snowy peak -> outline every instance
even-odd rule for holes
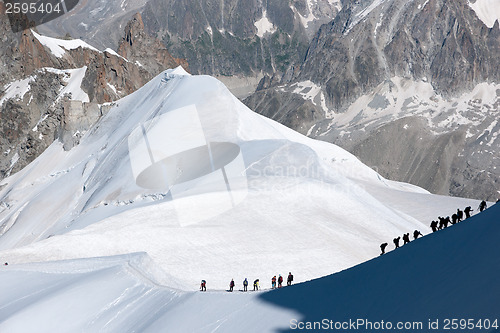
[[[13,33],[7,26],[8,19],[2,10],[2,26],[0,32],[0,39],[4,40],[0,48],[0,107],[6,126],[0,130],[0,150],[5,158],[0,160],[0,179],[18,171],[32,161],[51,144],[55,137],[63,142],[65,149],[69,149],[77,144],[85,132],[107,111],[108,103],[119,99],[138,89],[156,75],[167,68],[175,68],[181,63],[187,68],[185,61],[173,59],[165,48],[158,48],[159,42],[139,29],[133,29],[134,47],[127,39],[132,30],[125,31],[122,56],[109,48],[102,52],[79,39],[47,37],[34,30],[26,30],[22,33]]]
[[[497,84],[500,80],[500,67],[496,66],[499,41],[499,30],[484,25],[466,0],[438,0],[430,1],[375,0],[371,1],[347,1],[332,23],[323,25],[309,47],[305,61],[293,79],[285,84],[278,79],[268,80],[261,85],[261,89],[245,101],[249,107],[307,135],[338,144],[359,156],[366,164],[376,166],[383,176],[415,184],[440,194],[496,200],[499,175],[495,144],[498,128],[494,115],[498,107]],[[495,12],[496,4],[479,1],[474,4]],[[406,122],[399,120],[405,117],[413,119]],[[403,144],[400,137],[411,139]],[[430,152],[426,147],[434,147],[436,151]]]
[[[227,271],[226,251],[232,251],[235,257],[231,265],[235,276],[269,274],[279,267],[280,271],[302,269],[304,280],[346,268],[376,255],[378,243],[389,234],[399,234],[406,230],[423,229],[422,223],[436,210],[417,216],[400,208],[416,198],[431,195],[417,187],[385,180],[346,151],[334,145],[310,139],[251,111],[232,95],[222,83],[209,76],[192,76],[179,68],[163,72],[134,93],[116,102],[96,124],[81,137],[79,145],[66,152],[57,141],[29,166],[3,181],[0,200],[3,204],[0,214],[2,257],[13,262],[40,261],[116,255],[133,252],[145,252],[175,279],[189,286],[197,284],[201,275],[219,289],[226,283],[220,273]],[[286,248],[287,257],[271,256],[264,264],[256,259],[265,251],[273,252]],[[381,191],[387,194],[396,192],[399,202],[381,201],[377,197]],[[319,259],[304,266],[302,258],[317,254]],[[455,199],[439,206],[455,205]],[[334,262],[328,261],[331,256],[342,258]],[[193,274],[185,276],[188,264]],[[362,216],[372,216],[373,220],[367,221]],[[321,243],[311,248],[310,243]]]
[[[500,2],[493,0],[476,0],[475,2],[469,1],[469,5],[475,12],[478,18],[489,28],[493,28],[496,22],[498,21],[497,25],[500,29]]]

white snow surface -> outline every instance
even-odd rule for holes
[[[497,20],[498,20],[500,24],[500,1],[496,0],[477,0],[473,3],[469,2],[469,6],[473,9],[480,20],[484,22],[484,23],[488,28],[492,28]]]
[[[262,18],[261,18],[254,23],[254,27],[255,26],[257,30],[256,35],[260,37],[261,38],[263,38],[265,34],[269,33],[273,34],[276,30],[276,29],[273,23],[268,19],[267,14],[267,12],[264,8],[263,11]]]
[[[307,16],[304,16],[299,13],[292,4],[290,7],[299,17],[303,26],[307,29],[310,23],[311,22],[317,19],[317,18],[313,13],[312,8],[311,8],[313,4],[311,1],[312,0],[308,0],[307,3],[308,8],[308,12]]]
[[[305,100],[310,100],[313,105],[321,107],[325,114],[326,119],[332,117],[332,112],[330,112],[326,104],[326,100],[323,91],[320,86],[309,80],[298,82],[288,86],[283,86],[280,90],[294,93],[299,95]]]
[[[87,66],[83,66],[85,67],[74,69],[67,69],[63,70],[47,67],[41,69],[38,71],[45,71],[64,76],[63,78],[64,84],[61,88],[54,104],[66,95],[70,95],[72,100],[76,100],[84,102],[89,102],[90,100],[88,95],[81,87],[87,68]]]
[[[70,76],[63,80],[66,82],[66,86],[61,90],[57,99],[61,99],[64,95],[69,94],[71,95],[71,100],[76,100],[84,102],[89,102],[90,100],[88,95],[81,87],[83,79],[84,79],[87,68],[85,65],[84,67],[76,69],[72,69],[64,70],[63,72]]]
[[[370,14],[374,9],[383,4],[386,0],[373,0],[370,5],[355,14],[353,19],[344,33],[344,34],[348,34],[350,30]]]
[[[57,141],[26,168],[1,182],[0,205],[5,208],[0,213],[0,259],[13,264],[123,255],[135,252],[146,252],[153,262],[170,276],[165,285],[184,290],[197,289],[200,279],[206,279],[214,289],[224,289],[232,277],[236,280],[260,278],[264,281],[278,273],[297,272],[297,283],[345,269],[379,255],[379,244],[403,233],[418,229],[426,234],[430,220],[478,201],[433,195],[416,186],[386,180],[338,146],[308,138],[251,111],[232,95],[222,83],[209,76],[192,76],[179,68],[162,73],[136,92],[122,99],[90,130],[83,136],[78,146],[66,152]],[[216,173],[176,185],[162,186],[162,173],[146,179],[159,184],[158,188],[142,188],[135,172],[147,168],[151,160],[161,155],[163,147],[183,151],[170,145],[185,146],[192,140],[189,122],[181,116],[197,109],[204,139],[210,142],[222,142],[238,148],[239,156],[225,167],[226,184],[217,181]],[[135,135],[147,131],[150,154],[137,155],[130,145]],[[177,177],[201,170],[202,166],[185,169],[179,160]],[[167,142],[163,134],[179,133],[177,140]],[[233,201],[222,211],[217,211],[229,198]],[[187,211],[192,220],[180,218]]]
[[[334,14],[342,9],[342,3],[338,0],[306,0],[307,8],[307,12],[305,16],[300,13],[295,6],[295,4],[291,3],[290,6],[291,9],[300,20],[305,29],[309,29],[314,27],[308,27],[314,22],[320,20],[326,23],[325,18],[329,18],[330,20],[334,18]]]
[[[3,87],[5,91],[1,97],[0,102],[0,106],[6,101],[10,99],[16,99],[18,100],[23,99],[24,95],[31,90],[30,84],[36,80],[36,76],[30,76],[21,80],[17,80],[10,83]]]
[[[101,52],[99,50],[79,39],[64,40],[45,36],[40,35],[31,29],[31,31],[33,34],[42,45],[46,46],[50,50],[53,55],[59,58],[62,58],[66,52],[66,50],[70,50],[80,48],[78,47],[87,48],[93,50],[97,52]]]
[[[85,67],[74,69],[66,69],[64,70],[47,67],[36,70],[36,75],[29,76],[21,80],[17,80],[10,83],[4,87],[5,91],[0,100],[0,106],[6,101],[10,99],[19,100],[23,99],[26,94],[30,92],[31,88],[31,84],[35,82],[39,78],[38,74],[42,74],[45,72],[49,72],[60,75],[64,75],[62,79],[64,83],[61,86],[57,97],[53,104],[57,103],[62,98],[67,94],[71,95],[71,100],[76,100],[84,102],[89,102],[90,100],[88,95],[81,87],[88,66],[83,66]],[[33,131],[37,131],[38,126],[47,116],[45,118],[41,119],[33,129]],[[33,98],[32,94],[27,104],[28,106]]]
[[[127,59],[117,53],[117,52],[110,48],[107,48],[103,51],[109,53],[117,57],[121,58],[127,62],[130,62]]]
[[[324,321],[345,322],[359,319],[380,324],[381,320],[395,326],[397,322],[410,323],[412,329],[390,331],[401,332],[425,331],[429,320],[442,322],[451,316],[486,321],[489,329],[498,325],[500,288],[497,279],[500,269],[500,257],[496,255],[500,210],[498,203],[482,213],[439,232],[417,240],[396,250],[345,271],[322,278],[272,291],[240,292],[241,282],[237,281],[235,292],[231,293],[212,289],[208,279],[207,292],[183,291],[162,284],[173,282],[168,275],[160,271],[146,254],[140,253],[111,257],[0,266],[0,284],[6,286],[0,295],[0,331],[5,332],[192,332],[274,332],[295,329],[297,325]],[[360,323],[356,331],[373,332],[366,324]]]

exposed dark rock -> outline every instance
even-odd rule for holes
[[[107,107],[101,104],[113,101],[132,93],[165,69],[175,67],[181,64],[187,69],[187,62],[172,58],[161,42],[149,36],[144,32],[140,16],[136,17],[127,27],[124,39],[124,45],[127,39],[134,38],[134,45],[127,44],[120,48],[130,60],[108,51],[100,52],[90,48],[82,47],[66,51],[62,57],[56,57],[48,48],[44,47],[30,30],[17,33],[13,33],[4,14],[3,5],[0,1],[0,80],[0,100],[11,85],[26,86],[22,96],[15,96],[0,103],[0,152],[3,156],[0,160],[0,179],[20,170],[32,161],[57,139],[63,143],[65,149],[69,149],[78,144],[81,137],[106,111]],[[75,96],[62,96],[62,89],[67,85],[71,75],[69,69],[85,68],[85,74],[80,87],[88,97],[88,102],[84,103],[78,100],[71,100]],[[135,59],[142,59],[140,65]]]
[[[354,153],[369,165],[376,168],[388,178],[413,183],[439,194],[462,195],[482,199],[497,200],[500,179],[498,139],[492,133],[498,133],[500,126],[494,122],[498,117],[500,94],[483,96],[485,92],[478,93],[478,97],[469,96],[466,104],[459,98],[482,83],[500,83],[500,62],[496,59],[500,53],[500,32],[498,20],[493,28],[488,28],[476,15],[466,0],[387,0],[374,7],[370,7],[374,1],[344,0],[342,9],[332,22],[322,26],[310,44],[304,63],[290,81],[289,87],[309,80],[322,88],[327,109],[316,113],[324,117],[311,125],[311,118],[298,111],[296,120],[285,124],[301,132],[308,126],[310,136],[338,144]],[[284,89],[281,80],[264,77],[256,93],[244,101],[249,107],[278,121],[283,121],[283,115],[293,113],[298,104],[266,103],[261,101],[263,97],[280,95],[280,100],[290,100],[299,97],[293,90]],[[397,77],[406,82],[429,82],[435,95],[448,101],[440,107],[432,100],[423,100],[418,91],[412,92],[400,86],[402,97],[390,92],[395,88],[392,82]],[[416,121],[414,131],[402,131],[399,121],[392,120],[404,117],[399,111],[407,112],[407,116],[414,116],[417,109],[421,115],[427,109],[426,121]],[[463,119],[464,123],[455,122],[453,126],[440,127],[446,119],[433,118],[436,112],[450,119]],[[348,123],[337,128],[338,121],[348,112],[359,114]],[[400,109],[393,109],[397,98],[407,99]],[[393,115],[377,116],[391,107]],[[495,100],[485,103],[483,98]]]
[[[297,80],[309,79],[321,85],[326,91],[329,106],[339,111],[344,110],[354,99],[370,91],[385,80],[397,76],[419,80],[426,76],[439,94],[450,96],[472,89],[479,82],[498,82],[500,78],[500,65],[495,59],[500,50],[500,33],[498,28],[489,29],[478,19],[466,0],[441,0],[417,1],[391,0],[383,3],[374,9],[363,20],[352,26],[360,10],[352,3],[348,4],[331,23],[322,27],[309,48],[305,62]]]

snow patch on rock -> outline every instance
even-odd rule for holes
[[[264,8],[263,11],[262,18],[255,22],[254,24],[258,32],[255,34],[261,38],[263,38],[265,34],[269,33],[273,34],[276,30],[276,29],[273,23],[268,19],[267,15],[267,12]]]
[[[90,49],[97,52],[101,52],[99,50],[79,39],[65,40],[44,36],[41,35],[32,30],[31,31],[34,36],[42,45],[46,46],[50,50],[53,55],[59,58],[62,58],[66,52],[66,50],[71,50],[76,49],[80,47]]]
[[[492,28],[497,20],[498,20],[500,24],[500,1],[496,0],[477,0],[473,3],[469,0],[469,5],[475,12],[478,17],[488,28]]]

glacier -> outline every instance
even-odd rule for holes
[[[448,215],[469,205],[476,207],[479,201],[434,195],[418,187],[385,179],[346,151],[332,144],[311,139],[253,112],[232,95],[220,81],[208,76],[193,76],[179,68],[163,72],[136,92],[114,103],[107,114],[81,138],[79,145],[66,152],[57,140],[29,166],[0,182],[0,261],[10,263],[0,271],[0,282],[12,287],[1,296],[0,330],[16,332],[36,327],[38,331],[159,331],[233,331],[243,323],[242,331],[270,331],[285,327],[290,318],[299,316],[303,308],[284,309],[279,299],[268,300],[274,293],[237,293],[230,295],[224,291],[233,277],[237,281],[260,279],[263,290],[268,289],[272,275],[294,273],[296,282],[304,282],[345,270],[378,256],[380,243],[416,229],[430,234],[429,222],[439,215]],[[315,280],[275,293],[282,295],[318,284]],[[207,280],[208,293],[195,293],[202,279]],[[194,312],[199,320],[190,319]],[[374,261],[392,258],[388,255]]]

